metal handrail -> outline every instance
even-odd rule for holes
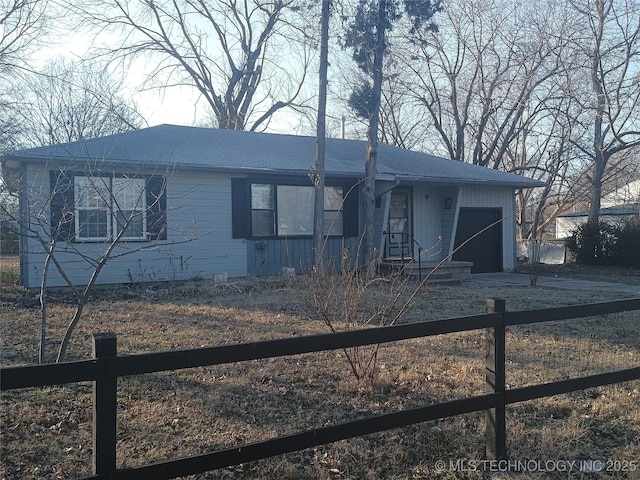
[[[385,230],[382,234],[387,236],[387,244],[391,244],[391,235],[402,235],[402,243],[404,243],[405,236],[413,245],[417,246],[418,250],[418,263],[419,281],[422,282],[422,268],[421,261],[422,253],[423,249],[419,242],[408,232],[388,232]],[[402,247],[398,250],[400,250],[400,258],[404,266],[404,252]],[[412,260],[416,260],[412,256]]]

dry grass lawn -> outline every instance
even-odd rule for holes
[[[129,377],[119,380],[118,417],[118,466],[125,467],[190,455],[371,415],[484,393],[484,331],[474,331],[383,345],[379,351],[378,374],[373,383],[355,381],[341,351]],[[90,335],[95,332],[116,332],[120,355],[323,333],[328,329],[302,298],[308,287],[300,276],[292,285],[275,278],[231,280],[226,285],[204,281],[101,291],[96,295],[73,338],[68,359],[90,358]],[[484,414],[475,413],[331,444],[262,461],[198,475],[198,479],[436,479],[484,478],[481,472],[454,472],[448,462],[481,460],[484,453]],[[587,473],[550,471],[491,473],[490,478],[640,478],[640,380],[511,406],[507,411],[509,458],[522,461],[589,460],[611,461],[612,467],[627,465],[626,472]],[[6,479],[68,479],[90,474],[91,448],[91,384],[81,384],[2,392],[0,477]],[[507,340],[507,381],[511,387],[640,365],[640,311],[624,314],[510,328]],[[486,297],[505,297],[508,311],[605,301],[629,296],[593,291],[564,291],[534,287],[494,289],[435,285],[421,291],[402,321],[408,322],[484,313]],[[0,309],[2,321],[2,367],[36,362],[40,313],[33,297],[7,295],[7,288]],[[61,293],[53,298],[49,313],[49,359],[53,358],[73,306]],[[435,471],[438,459],[447,462],[445,471]]]

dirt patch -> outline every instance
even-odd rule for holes
[[[484,393],[484,331],[474,331],[382,345],[379,355],[378,374],[373,383],[355,382],[341,351],[129,377],[119,381],[118,412],[118,466],[125,467],[200,453],[367,416]],[[293,283],[275,277],[265,278],[233,279],[221,284],[205,281],[98,290],[69,348],[70,359],[89,358],[91,333],[116,332],[119,355],[325,333],[328,328],[303,299],[305,285],[299,278]],[[480,472],[435,471],[436,461],[481,460],[484,454],[484,413],[475,413],[331,444],[271,459],[199,475],[198,479],[248,478],[255,479],[356,479],[483,478]],[[637,461],[640,454],[640,382],[634,382],[515,405],[508,409],[508,440],[511,458],[518,460],[600,460]],[[3,392],[1,413],[2,437],[0,476],[7,479],[74,478],[90,474],[91,448],[91,385],[77,385]],[[512,328],[508,333],[508,382],[511,387],[640,365],[640,313],[634,313]],[[610,300],[626,296],[602,292],[562,291],[540,287],[482,288],[436,285],[420,290],[402,322],[420,321],[484,313],[486,297],[505,297],[509,311]],[[37,357],[39,314],[37,307],[14,301],[1,302],[3,366],[33,363]],[[48,356],[52,358],[74,306],[63,293],[51,299]],[[566,478],[566,472],[529,472],[516,478]],[[635,478],[615,472],[598,478]],[[402,294],[401,303],[413,293],[412,287]]]

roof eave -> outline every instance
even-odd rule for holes
[[[469,185],[481,185],[507,187],[518,188],[536,188],[544,186],[544,183],[528,179],[519,181],[482,179],[472,178],[446,177],[403,176],[399,175],[397,177],[400,181],[407,182],[424,183],[468,186]]]
[[[211,166],[202,164],[169,162],[160,160],[148,161],[134,161],[130,159],[95,157],[75,157],[22,155],[18,152],[14,153],[10,152],[4,155],[3,160],[8,166],[25,163],[45,165],[49,164],[80,167],[89,163],[94,164],[101,168],[131,167],[134,163],[136,168],[142,168],[151,170],[168,169],[175,171],[193,171],[219,173],[231,173],[248,175],[259,174],[307,176],[312,166],[307,169],[280,169],[264,167]],[[536,180],[516,177],[503,180],[451,177],[429,177],[417,175],[405,175],[387,172],[380,172],[379,177],[392,177],[404,182],[424,183],[438,185],[479,185],[528,189],[544,186],[544,183]],[[364,172],[344,171],[336,171],[326,170],[325,175],[330,177],[359,179],[364,177]]]

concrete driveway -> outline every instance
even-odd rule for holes
[[[632,285],[619,283],[584,280],[571,278],[543,276],[539,276],[537,282],[537,286],[571,290],[594,290],[629,293],[632,296],[636,296],[640,297],[640,285]],[[471,287],[498,287],[521,286],[530,286],[530,279],[528,274],[503,272],[505,273],[486,273],[472,274],[470,280],[464,282],[464,285]]]

